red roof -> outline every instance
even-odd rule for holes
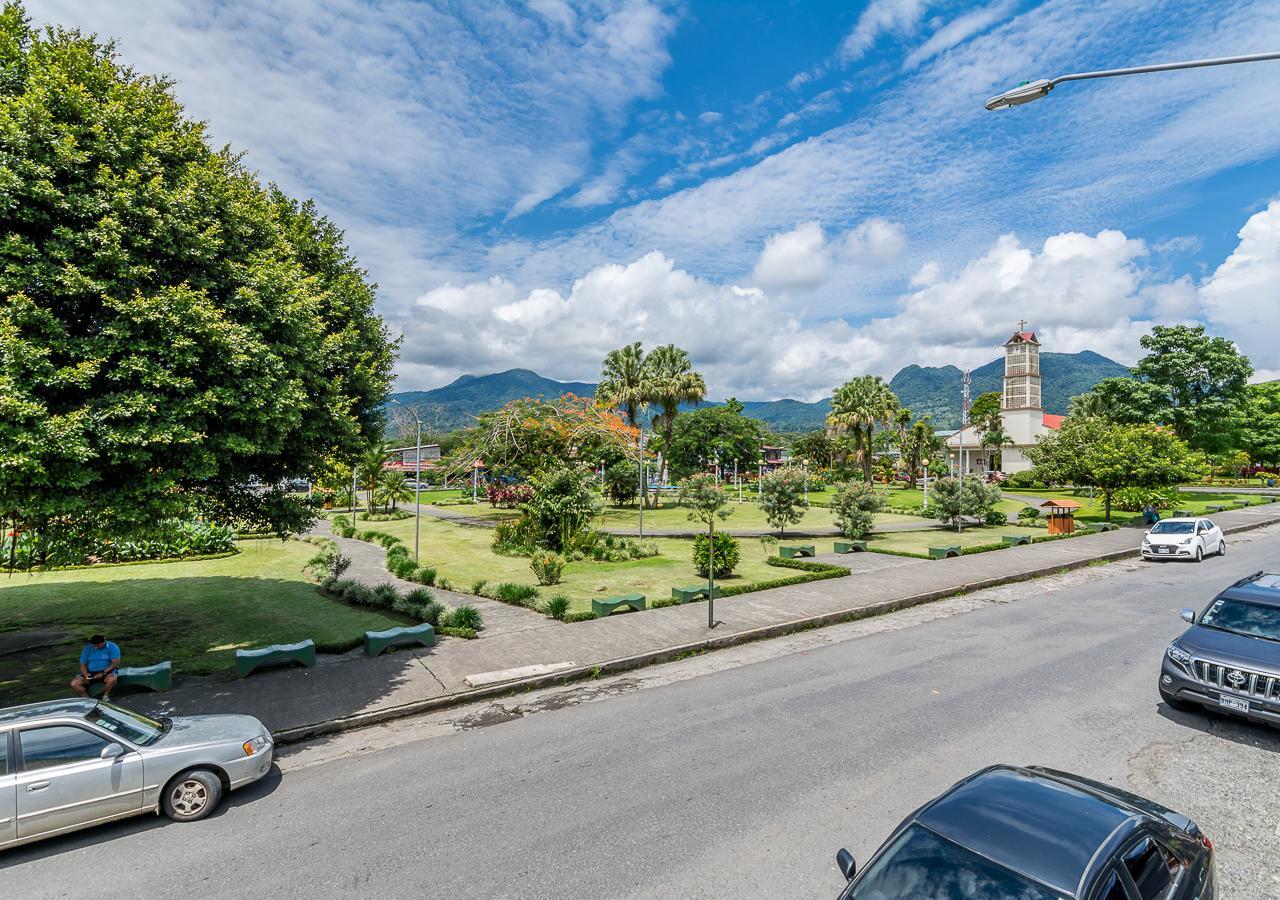
[[[1065,417],[1066,416],[1060,415],[1049,414],[1045,413],[1042,420],[1045,427],[1056,431],[1061,425]]]

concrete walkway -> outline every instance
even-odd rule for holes
[[[565,625],[520,608],[504,608],[505,617],[486,603],[485,614],[492,625],[476,640],[442,638],[435,648],[396,652],[370,661],[354,653],[330,658],[315,668],[262,672],[246,680],[190,684],[163,694],[139,694],[120,698],[128,705],[153,714],[237,712],[253,713],[284,738],[298,738],[421,711],[448,703],[479,698],[538,681],[509,671],[535,666],[564,668],[558,678],[580,677],[591,671],[618,671],[694,652],[896,609],[988,586],[1040,576],[1102,559],[1130,557],[1137,553],[1138,535],[1132,528],[933,562],[860,553],[842,558],[854,571],[850,576],[773,589],[719,600],[714,604],[718,625],[708,630],[706,604],[697,603]],[[1280,522],[1280,503],[1217,514],[1215,519],[1228,533]],[[494,688],[473,688],[467,677],[507,670],[513,680]],[[360,553],[362,567],[374,564],[363,543],[342,541],[343,552]],[[449,601],[478,603],[477,599],[454,594]]]

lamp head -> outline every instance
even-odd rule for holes
[[[1052,82],[1047,79],[1039,79],[1031,82],[1023,82],[1014,88],[989,99],[985,104],[986,109],[991,110],[1005,109],[1031,102],[1047,95],[1053,87]]]

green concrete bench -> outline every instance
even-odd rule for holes
[[[814,545],[796,545],[792,546],[780,546],[778,550],[780,557],[792,559],[805,556],[812,557],[816,556],[816,549]]]
[[[171,661],[164,661],[151,666],[141,667],[121,667],[117,669],[117,689],[132,686],[144,687],[157,692],[169,690],[172,685],[172,674]],[[91,696],[96,696],[103,691],[103,682],[92,682],[88,689]]]
[[[1180,509],[1173,512],[1174,517],[1183,518],[1189,518],[1194,516],[1194,513],[1192,511],[1184,509]]]
[[[1086,524],[1090,533],[1101,533],[1119,530],[1119,526],[1115,523],[1099,522],[1091,522]]]
[[[855,551],[862,552],[867,550],[867,542],[864,540],[852,540],[850,541],[838,541],[834,542],[834,552],[838,554],[850,553]]]
[[[928,548],[928,554],[931,559],[943,559],[961,556],[961,547],[958,545],[934,547]]]
[[[1032,543],[1032,535],[1024,534],[1017,534],[1015,535],[1002,535],[1002,542],[1007,545],[1011,546],[1028,545]]]
[[[375,657],[394,645],[415,642],[427,647],[433,647],[435,642],[434,627],[427,622],[416,626],[404,626],[381,631],[364,631],[365,653],[370,657]]]
[[[706,599],[708,594],[708,587],[704,584],[702,585],[687,587],[672,587],[671,592],[672,598],[677,600],[682,604],[701,599]],[[718,599],[721,595],[721,588],[717,586],[713,589],[712,596]]]
[[[1208,511],[1218,513],[1226,511],[1227,506],[1223,504],[1214,504],[1207,507]]]
[[[1252,505],[1252,499],[1244,499],[1242,498],[1239,502],[1241,507],[1246,507]]]
[[[602,618],[611,614],[620,608],[629,608],[637,612],[646,609],[646,597],[641,594],[629,594],[603,599],[592,599],[592,609],[598,618]]]
[[[260,666],[295,663],[308,667],[314,666],[316,662],[315,643],[310,639],[292,644],[279,644],[251,650],[239,650],[235,651],[237,676],[244,678]]]

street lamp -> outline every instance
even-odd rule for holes
[[[478,503],[478,477],[479,471],[483,464],[481,460],[478,459],[473,462],[473,504]]]
[[[928,474],[929,460],[927,457],[922,459],[922,464],[924,472],[923,498],[922,509],[927,510],[928,504],[928,487],[929,481]]]
[[[422,429],[420,417],[415,410],[403,403],[393,398],[389,398],[391,403],[398,405],[414,417],[416,425],[415,466],[415,490],[414,494],[415,506],[415,529],[414,560],[416,564],[419,560],[419,541],[421,514],[420,503],[421,477],[421,435]]]
[[[1023,83],[986,101],[985,106],[988,110],[1006,109],[1025,104],[1046,96],[1059,83],[1108,77],[1233,64],[1280,59],[1280,51],[1256,54],[1189,61],[1071,74],[1051,79],[1040,79]]]

